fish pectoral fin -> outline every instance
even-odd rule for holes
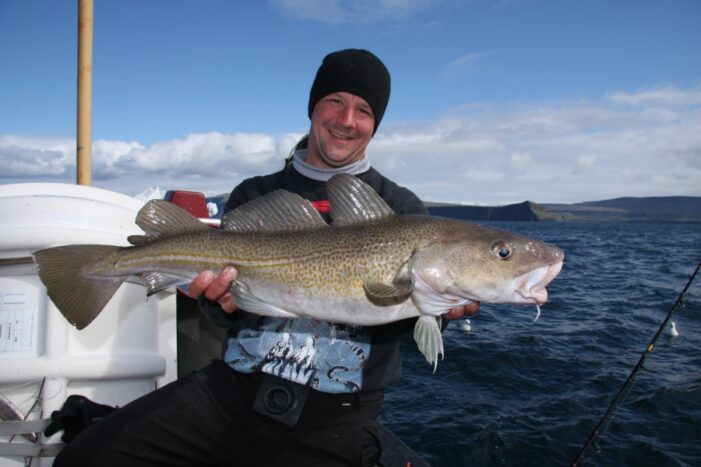
[[[147,296],[151,296],[170,287],[180,286],[188,283],[191,279],[184,278],[179,276],[170,275],[159,272],[152,272],[148,273],[140,274],[140,278],[146,287],[147,291]]]
[[[400,281],[391,283],[371,282],[367,282],[363,284],[367,295],[372,299],[406,298],[412,293],[413,289],[411,282],[407,281]]]
[[[440,318],[429,316],[420,316],[417,320],[414,330],[414,339],[416,342],[419,350],[424,356],[429,363],[433,364],[435,374],[438,362],[438,357],[443,357],[444,351],[443,343],[439,323]]]
[[[230,290],[234,298],[234,301],[239,308],[255,314],[266,316],[284,318],[297,318],[299,315],[286,311],[272,304],[265,302],[253,294],[247,285],[239,281],[234,281],[231,285]]]
[[[422,314],[438,316],[446,313],[456,306],[460,306],[468,304],[472,302],[472,300],[447,293],[447,292],[440,293],[434,289],[420,277],[416,276],[414,279],[414,290],[412,295],[412,299],[416,307],[420,310]]]

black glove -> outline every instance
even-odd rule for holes
[[[111,406],[98,404],[80,395],[72,395],[67,398],[62,407],[59,411],[53,411],[51,415],[51,421],[44,431],[44,435],[48,437],[51,436],[60,430],[65,430],[61,438],[63,442],[68,443],[87,427],[100,420],[117,408]]]

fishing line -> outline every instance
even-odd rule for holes
[[[631,388],[635,378],[639,372],[643,369],[643,365],[647,358],[653,350],[657,341],[669,324],[673,316],[682,305],[686,295],[697,275],[701,266],[701,261],[689,279],[686,285],[673,306],[668,313],[665,319],[641,356],[638,362],[612,402],[604,415],[596,427],[572,464],[572,467],[578,466],[589,454],[596,439],[603,433],[615,410],[623,401]]]

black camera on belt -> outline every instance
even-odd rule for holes
[[[260,385],[252,407],[253,411],[291,427],[293,427],[297,424],[307,398],[309,387],[290,382],[281,378],[263,373]]]

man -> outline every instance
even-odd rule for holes
[[[78,436],[57,459],[56,465],[196,465],[295,466],[374,465],[382,452],[377,436],[377,420],[385,386],[400,379],[399,339],[413,328],[413,319],[370,328],[301,319],[283,319],[254,315],[238,309],[228,289],[238,272],[232,267],[222,271],[201,273],[189,286],[189,295],[198,298],[204,314],[229,330],[223,359],[123,407]],[[392,182],[371,167],[364,154],[384,114],[390,93],[390,75],[382,61],[366,50],[348,49],[329,54],[322,62],[311,88],[308,111],[311,122],[309,135],[298,144],[291,161],[279,172],[246,180],[234,189],[224,210],[231,210],[257,197],[282,188],[307,198],[327,219],[329,210],[325,182],[336,173],[350,173],[367,183],[399,214],[427,214],[417,196]],[[452,318],[476,312],[480,304],[453,309],[448,316]]]

